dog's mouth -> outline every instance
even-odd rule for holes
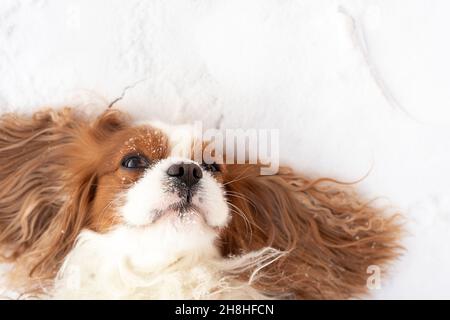
[[[182,200],[171,204],[165,209],[161,210],[156,210],[154,213],[154,217],[151,224],[155,223],[166,218],[174,220],[180,222],[188,222],[199,221],[203,223],[206,223],[204,214],[202,209],[196,205],[189,201]]]
[[[177,211],[182,214],[183,213],[190,211],[200,211],[199,208],[190,201],[183,200],[172,204],[167,208],[170,210]]]

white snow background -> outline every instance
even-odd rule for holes
[[[205,126],[227,128],[279,128],[281,136],[280,153],[283,162],[313,176],[330,176],[348,181],[359,179],[373,166],[371,173],[358,187],[366,197],[385,196],[408,216],[409,235],[405,240],[407,252],[390,274],[382,279],[382,289],[371,292],[370,298],[450,298],[450,1],[425,0],[355,1],[321,0],[300,1],[274,0],[183,1],[179,0],[152,1],[148,0],[1,0],[0,5],[0,111],[32,111],[44,106],[105,105],[121,95],[124,88],[131,86],[118,106],[141,119],[161,119],[176,123],[203,119]]]

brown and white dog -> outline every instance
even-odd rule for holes
[[[283,298],[316,299],[335,299],[363,296],[366,292],[367,268],[372,265],[383,267],[398,255],[401,227],[395,220],[359,197],[350,187],[329,179],[311,180],[283,166],[275,176],[259,176],[259,165],[225,165],[198,163],[180,152],[183,148],[174,148],[182,134],[172,134],[176,128],[158,123],[135,123],[123,112],[110,109],[93,120],[70,108],[37,112],[32,117],[6,113],[0,119],[0,244],[4,261],[13,262],[14,266],[8,277],[9,285],[23,293],[35,293],[48,298],[188,299]]]

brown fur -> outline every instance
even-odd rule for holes
[[[141,127],[132,127],[124,114],[116,110],[108,110],[93,122],[68,108],[58,111],[49,110],[36,113],[31,117],[8,114],[0,117],[0,245],[6,260],[15,261],[17,279],[24,279],[27,286],[30,279],[52,279],[83,228],[103,233],[120,221],[114,210],[113,196],[131,185],[140,176],[120,169],[120,160],[125,154],[138,151],[147,154],[152,160],[167,157],[167,141],[161,132]],[[399,247],[397,242],[401,230],[396,222],[362,200],[348,188],[328,180],[310,180],[284,168],[276,176],[259,176],[259,166],[226,165],[222,176],[231,209],[235,214],[229,227],[222,233],[222,249],[224,254],[239,253],[270,246],[289,252],[285,257],[269,267],[256,285],[263,290],[274,295],[284,294],[307,299],[355,297],[366,292],[367,266],[372,265],[384,266],[397,256]]]
[[[388,217],[385,213],[363,200],[349,187],[330,179],[312,180],[294,173],[288,168],[280,168],[279,174],[272,176],[259,176],[259,166],[243,165],[234,165],[227,168],[225,176],[225,187],[234,216],[230,225],[224,232],[222,249],[225,254],[234,254],[250,251],[269,246],[288,252],[286,256],[266,269],[266,275],[259,280],[258,287],[271,294],[300,299],[341,299],[360,296],[367,292],[368,266],[377,265],[384,271],[387,264],[395,258],[401,249],[398,242],[401,230],[397,215]]]
[[[2,116],[0,123],[0,179],[1,183],[0,194],[0,243],[8,249],[8,258],[12,260],[18,259],[18,266],[28,266],[39,267],[39,271],[53,271],[55,257],[67,252],[66,241],[62,241],[60,246],[55,244],[62,238],[68,238],[75,237],[73,225],[84,219],[82,211],[79,215],[75,210],[68,210],[68,206],[74,206],[73,202],[68,202],[61,196],[64,192],[65,179],[63,174],[65,163],[68,159],[65,155],[65,146],[72,142],[78,128],[84,124],[84,120],[75,116],[71,110],[66,109],[59,112],[38,112],[31,118],[18,116],[11,114]],[[61,213],[67,210],[67,215]],[[68,230],[63,235],[62,230]]]

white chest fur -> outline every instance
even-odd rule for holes
[[[67,258],[57,278],[52,296],[59,299],[256,299],[261,299],[266,297],[251,286],[253,278],[248,282],[237,281],[237,275],[243,272],[252,272],[256,275],[259,270],[280,256],[280,252],[269,248],[242,256],[233,258],[221,258],[211,241],[205,241],[205,234],[201,235],[205,246],[200,245],[193,234],[178,234],[177,239],[172,240],[164,238],[165,232],[173,233],[165,229],[168,225],[161,225],[161,229],[153,229],[151,233],[121,227],[105,235],[101,235],[91,232],[83,232],[76,246]]]

